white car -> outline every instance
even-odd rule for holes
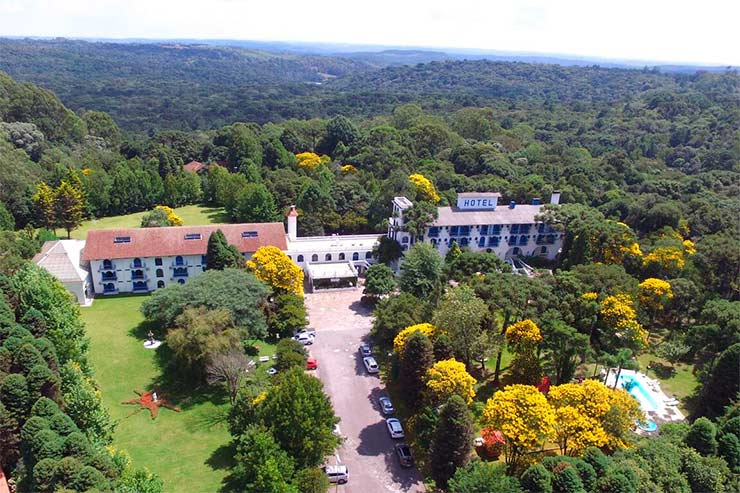
[[[313,329],[312,329],[305,328],[298,331],[294,334],[294,337],[302,334],[306,334],[311,337],[315,338],[317,334],[315,330]]]
[[[405,437],[405,435],[401,424],[399,420],[395,418],[387,418],[386,421],[387,426],[390,436],[394,439],[401,439]]]
[[[390,398],[385,396],[382,396],[378,399],[378,403],[381,409],[381,412],[385,415],[390,415],[395,413],[394,407]]]
[[[305,333],[300,333],[294,336],[293,339],[305,345],[310,345],[314,343],[314,337],[310,336],[309,334],[304,332]]]
[[[326,473],[329,483],[344,484],[348,482],[349,476],[349,472],[347,466],[340,464],[335,465],[327,465],[323,467],[325,473]]]
[[[379,367],[375,359],[371,356],[363,358],[363,363],[368,373],[373,374],[379,373]]]

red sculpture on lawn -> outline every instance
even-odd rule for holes
[[[168,400],[161,396],[157,395],[157,391],[143,391],[134,389],[134,392],[141,397],[122,402],[122,404],[129,404],[134,405],[138,404],[140,407],[136,412],[142,409],[149,409],[152,420],[157,417],[159,411],[159,407],[164,407],[180,413],[180,408],[171,404]]]

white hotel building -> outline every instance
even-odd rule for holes
[[[390,220],[388,235],[400,243],[405,252],[412,243],[419,241],[429,243],[439,250],[441,255],[445,255],[455,240],[460,248],[466,248],[472,251],[493,253],[505,260],[523,256],[538,256],[553,260],[562,247],[563,234],[536,220],[536,216],[542,212],[542,205],[539,199],[534,199],[532,204],[517,204],[512,201],[507,206],[498,206],[499,193],[459,193],[456,205],[451,207],[438,207],[438,218],[425,228],[424,234],[415,238],[405,231],[404,211],[414,205],[405,197],[395,197],[393,203],[393,214]],[[560,192],[553,192],[550,203],[559,204]]]

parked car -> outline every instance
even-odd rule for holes
[[[368,373],[373,374],[379,373],[379,367],[375,359],[371,356],[367,357],[363,357],[363,363]]]
[[[372,356],[372,351],[370,345],[365,343],[364,343],[360,345],[359,350],[360,353],[362,357]]]
[[[396,412],[390,398],[386,396],[382,396],[378,398],[378,403],[380,407],[382,414],[386,415],[390,415]]]
[[[405,437],[404,431],[400,422],[397,418],[387,418],[386,421],[387,426],[390,436],[395,439],[401,439]]]
[[[337,465],[327,465],[323,467],[324,472],[325,472],[330,483],[344,484],[348,482],[349,472],[347,466],[339,464]]]
[[[311,337],[315,338],[317,334],[315,330],[313,329],[305,328],[298,331],[294,334],[294,337],[299,335],[302,334],[306,334]]]
[[[293,339],[305,345],[310,345],[314,343],[314,337],[311,336],[306,333],[301,333],[294,336]]]
[[[410,448],[406,443],[400,443],[396,444],[395,448],[399,461],[400,465],[403,467],[413,467],[413,459]]]
[[[316,358],[310,357],[306,359],[306,369],[309,370],[316,370],[318,366],[318,363]]]

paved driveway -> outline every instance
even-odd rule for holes
[[[333,403],[336,413],[341,419],[340,428],[345,440],[337,452],[338,460],[349,468],[350,480],[346,485],[330,488],[330,492],[363,493],[414,492],[425,492],[418,470],[401,468],[395,454],[394,444],[401,440],[390,439],[384,419],[377,406],[377,398],[385,391],[380,377],[367,375],[358,352],[359,343],[367,339],[372,322],[371,311],[360,304],[361,289],[314,293],[306,295],[306,304],[310,318],[310,326],[317,331],[316,343],[309,347],[309,353],[318,359],[319,367],[317,373]]]

